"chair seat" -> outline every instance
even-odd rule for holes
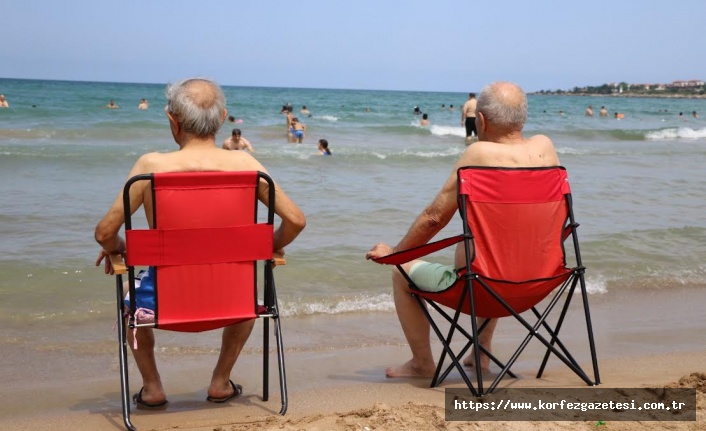
[[[410,291],[416,299],[435,334],[444,347],[431,383],[432,387],[441,384],[453,368],[458,371],[472,394],[477,396],[492,392],[505,375],[515,376],[510,369],[532,338],[539,340],[547,349],[536,377],[541,377],[551,353],[558,358],[590,386],[600,382],[583,268],[579,247],[568,176],[564,167],[528,168],[471,167],[458,169],[458,207],[463,226],[462,234],[375,259],[378,263],[395,265],[408,282]],[[458,273],[456,281],[448,288],[438,293],[420,290],[401,265],[462,242],[468,253],[465,265]],[[592,381],[559,338],[560,331],[568,312],[570,302],[577,288],[581,293],[594,377]],[[477,340],[491,318],[512,316],[527,330],[527,334],[508,361],[504,364]],[[480,367],[475,367],[475,385],[461,364],[462,356],[474,346],[474,362],[479,364],[481,351],[502,370],[485,390]],[[426,305],[431,306],[449,325],[448,333],[442,333]],[[575,265],[567,265],[565,243],[573,246]],[[455,351],[450,346],[455,337],[463,337],[467,340],[462,349]],[[469,330],[460,319],[463,314],[471,315]],[[551,326],[548,319],[553,310],[558,310],[556,322]],[[530,310],[531,314],[525,318],[521,314]],[[451,314],[439,305],[451,308]],[[447,357],[452,363],[445,367]],[[538,311],[540,301],[544,309]]]

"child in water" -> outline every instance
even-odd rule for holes
[[[290,131],[292,138],[294,142],[302,143],[305,135],[306,129],[306,125],[300,122],[298,118],[294,117],[292,120]]]
[[[331,152],[328,147],[329,145],[327,140],[325,139],[320,139],[318,145],[319,155],[324,156],[328,156],[332,155]]]

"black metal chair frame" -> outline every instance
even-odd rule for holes
[[[599,372],[585,280],[585,268],[582,263],[577,234],[578,225],[575,221],[572,205],[571,193],[565,195],[565,200],[568,210],[568,216],[564,240],[570,234],[573,243],[576,263],[572,273],[554,292],[544,311],[540,313],[535,306],[530,309],[538,320],[532,325],[516,311],[476,273],[472,272],[472,245],[474,237],[467,222],[467,197],[459,194],[459,209],[463,224],[464,233],[458,237],[464,244],[467,258],[465,272],[462,276],[465,286],[452,317],[434,301],[420,296],[414,292],[420,292],[400,265],[395,265],[408,282],[411,291],[443,347],[431,385],[432,388],[440,385],[454,368],[458,371],[473,396],[482,396],[491,393],[505,376],[517,377],[510,369],[519,357],[533,337],[539,340],[547,349],[537,374],[535,378],[541,378],[546,367],[550,354],[554,354],[588,385],[592,386],[600,384]],[[483,289],[502,305],[518,322],[528,330],[528,334],[512,355],[506,364],[502,363],[483,346],[475,341],[489,322],[488,319],[478,328],[473,291],[479,288]],[[580,286],[594,377],[594,381],[590,379],[558,337],[577,286]],[[478,346],[474,351],[474,364],[480,364],[480,352],[485,353],[491,361],[500,367],[501,371],[487,389],[483,389],[483,379],[481,367],[475,366],[477,388],[470,380],[459,359],[474,345]],[[545,321],[565,292],[567,296],[554,329]],[[450,325],[448,332],[445,337],[424,303],[431,305]],[[458,321],[465,301],[467,301],[471,311],[471,332],[466,331]],[[454,354],[450,344],[456,330],[468,340],[458,354]],[[549,341],[539,332],[541,327],[551,336]],[[444,363],[448,354],[452,362],[444,370]]]
[[[264,318],[263,327],[263,401],[269,401],[269,323],[270,319],[274,321],[274,334],[276,341],[281,399],[282,404],[279,414],[284,416],[288,407],[288,400],[284,356],[279,309],[276,293],[273,269],[275,265],[274,259],[264,261],[263,296],[263,303],[264,311],[256,306],[257,318]],[[122,273],[116,272],[116,282],[119,350],[121,389],[122,412],[124,424],[128,430],[133,431],[137,429],[131,422],[131,415],[128,366],[127,328],[132,329],[142,326],[135,322],[136,301],[130,300],[129,314],[127,326],[125,322],[124,293]],[[129,192],[131,185],[138,181],[153,181],[153,174],[142,174],[130,178],[124,186],[123,199],[126,231],[132,229]],[[274,182],[269,175],[258,171],[258,181],[261,179],[267,181],[269,202],[267,220],[267,224],[274,225],[275,191]],[[135,272],[133,266],[127,266],[129,285],[130,298],[135,298]],[[254,218],[257,220],[257,205]],[[254,283],[257,290],[257,276]]]

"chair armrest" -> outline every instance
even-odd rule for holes
[[[124,260],[122,254],[111,254],[110,257],[110,261],[115,274],[118,275],[127,274],[127,268]]]
[[[272,259],[273,263],[273,267],[286,265],[286,259],[281,255],[277,253],[274,253]]]
[[[430,254],[448,247],[457,243],[464,239],[464,235],[458,235],[409,249],[401,251],[377,258],[372,259],[377,263],[391,265],[398,265],[406,263],[410,261]]]

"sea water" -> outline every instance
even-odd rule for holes
[[[390,269],[364,260],[365,252],[380,240],[395,245],[422,209],[433,199],[466,147],[460,112],[467,93],[236,87],[225,87],[228,111],[239,121],[225,124],[216,138],[220,144],[236,126],[255,147],[254,155],[307,215],[308,227],[286,251],[287,266],[277,269],[278,295],[284,315],[297,316],[349,313],[391,312]],[[107,348],[113,336],[106,335],[115,318],[114,281],[93,265],[99,250],[92,231],[118,194],[134,161],[144,152],[176,150],[164,112],[164,85],[18,80],[0,78],[0,93],[5,94],[12,108],[0,110],[0,323],[5,327],[0,345],[24,343],[59,346],[84,341],[86,351]],[[594,298],[626,289],[706,288],[706,219],[704,215],[706,144],[706,120],[692,117],[692,110],[706,115],[705,99],[610,98],[530,95],[526,135],[545,134],[551,138],[570,177],[589,291]],[[308,127],[303,144],[287,144],[282,104],[292,103],[295,115]],[[318,139],[328,139],[333,157],[318,157],[316,147]],[[462,226],[456,217],[438,236],[457,234]],[[429,127],[422,127],[413,112],[415,105],[429,115]],[[136,109],[141,97],[150,100],[149,110]],[[609,118],[597,118],[601,104],[611,112]],[[586,117],[583,110],[591,103],[597,117]],[[97,323],[107,328],[103,332],[83,325]],[[121,109],[103,108],[112,98]],[[612,119],[613,111],[626,114],[623,120]],[[450,253],[440,253],[438,261],[449,261]],[[298,113],[305,104],[312,116]]]

